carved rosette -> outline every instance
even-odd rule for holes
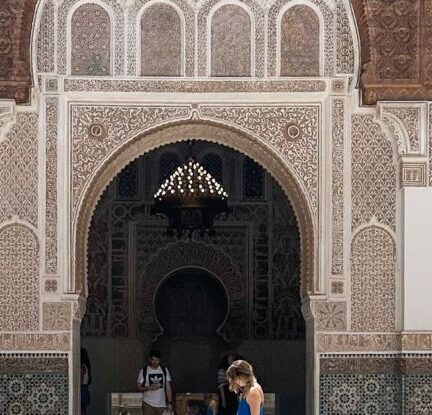
[[[341,280],[331,279],[330,282],[330,292],[332,296],[343,296],[345,292],[345,282]]]
[[[43,330],[48,331],[66,331],[70,330],[71,326],[71,303],[67,302],[51,302],[49,303],[43,303]]]
[[[314,304],[315,312],[315,327],[317,331],[342,331],[346,330],[347,307],[345,302],[318,302]]]

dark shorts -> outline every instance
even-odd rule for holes
[[[88,385],[81,385],[81,390],[80,394],[81,398],[81,407],[84,408],[88,407],[90,405],[91,399],[89,390]]]

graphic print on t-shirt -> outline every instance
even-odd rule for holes
[[[154,385],[158,385],[160,389],[161,387],[162,389],[163,379],[163,375],[161,374],[148,374],[149,384],[150,386]]]
[[[149,366],[147,366],[140,370],[137,381],[138,385],[142,385],[147,387],[153,385],[159,385],[158,389],[152,390],[145,390],[143,393],[143,401],[151,406],[156,407],[166,407],[166,399],[165,392],[166,382],[171,382],[171,377],[169,371],[165,367],[166,373],[166,379],[160,366],[155,369]],[[147,371],[146,379],[144,379],[144,371]]]

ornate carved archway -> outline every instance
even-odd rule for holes
[[[154,149],[171,143],[195,139],[213,142],[230,147],[252,158],[271,174],[281,187],[291,202],[299,225],[301,244],[301,294],[303,298],[315,291],[316,247],[314,238],[316,225],[304,190],[297,180],[289,165],[284,161],[276,151],[265,143],[245,133],[222,124],[208,121],[195,121],[191,120],[165,125],[142,133],[127,142],[116,151],[106,157],[90,180],[78,207],[78,213],[73,228],[74,242],[72,283],[75,292],[86,294],[86,271],[87,237],[93,212],[103,191],[124,166],[136,158]]]
[[[235,333],[241,337],[244,333],[246,327],[247,315],[246,291],[242,283],[242,279],[236,267],[230,258],[222,250],[194,241],[173,243],[157,252],[142,271],[143,276],[138,279],[141,283],[137,291],[138,314],[144,316],[147,323],[143,328],[147,336],[154,337],[161,333],[161,328],[158,324],[154,315],[155,311],[152,302],[153,296],[164,279],[178,270],[189,267],[201,268],[215,276],[224,287],[230,304],[230,309],[220,332],[227,342],[231,340]]]

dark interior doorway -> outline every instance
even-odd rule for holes
[[[175,374],[176,380],[176,391],[181,392],[198,392],[202,393],[215,390],[215,386],[217,367],[220,355],[228,347],[217,331],[223,324],[228,312],[228,300],[225,288],[217,278],[204,269],[192,268],[186,268],[173,273],[162,282],[155,294],[154,307],[158,321],[161,326],[163,333],[154,344],[154,348],[161,350],[164,360]]]
[[[94,213],[88,239],[88,293],[86,314],[81,326],[82,344],[89,351],[93,372],[91,415],[106,413],[107,396],[113,392],[135,392],[138,372],[146,363],[148,351],[153,347],[160,349],[163,362],[171,371],[175,388],[178,392],[215,392],[217,367],[222,354],[233,350],[252,363],[266,392],[276,394],[278,405],[277,415],[303,415],[305,400],[306,351],[305,324],[301,311],[300,288],[300,235],[295,215],[290,202],[278,184],[262,167],[246,156],[226,147],[198,140],[194,144],[194,156],[223,186],[229,194],[230,215],[216,218],[214,237],[195,234],[191,240],[186,236],[179,239],[167,235],[167,220],[150,214],[155,193],[165,179],[188,158],[189,150],[187,143],[179,143],[159,148],[138,158],[123,169],[103,194]]]

